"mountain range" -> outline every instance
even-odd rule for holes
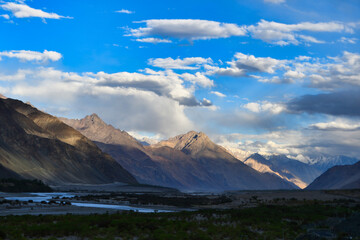
[[[60,119],[94,141],[103,151],[108,153],[122,165],[126,169],[137,178],[138,182],[178,188],[182,190],[203,191],[213,191],[243,189],[292,189],[297,188],[294,184],[272,174],[266,173],[260,173],[240,161],[230,154],[222,147],[212,142],[205,133],[192,131],[149,146],[144,146],[125,132],[114,128],[114,127],[105,123],[95,114],[80,120]]]
[[[348,165],[353,164],[359,161],[359,159],[340,155],[336,156],[330,156],[324,155],[313,157],[307,162],[302,162],[288,157],[284,155],[269,155],[263,156],[257,153],[252,154],[239,149],[227,148],[228,151],[233,154],[236,158],[260,172],[266,172],[274,174],[284,179],[293,183],[301,188],[305,188],[324,172],[335,166]]]
[[[310,159],[309,164],[313,166],[322,172],[324,172],[331,168],[335,166],[346,165],[351,165],[356,163],[360,160],[359,159],[351,157],[349,157],[341,155],[334,156],[324,155],[320,155],[322,156],[317,156]]]
[[[305,188],[309,184],[317,177],[322,173],[320,170],[318,170],[312,166],[293,159],[288,158],[283,155],[276,155],[270,156],[267,160],[259,154],[253,154],[243,162],[260,172],[266,172],[274,174],[286,180],[295,184],[300,188]]]
[[[359,187],[359,163],[354,164],[358,159],[344,156],[322,156],[312,159],[307,163],[301,162],[283,155],[270,155],[266,156],[234,149],[230,150],[214,143],[205,133],[192,131],[157,143],[149,144],[143,144],[126,132],[106,124],[96,113],[79,120],[75,119],[57,118],[39,110],[30,104],[7,98],[0,95],[0,178],[29,179],[38,179],[52,185],[71,184],[98,184],[119,182],[129,184],[141,183],[176,188],[185,191],[261,190],[280,189],[295,189],[308,187],[308,189],[347,188]],[[351,166],[333,166],[352,164]]]

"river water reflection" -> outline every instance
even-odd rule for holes
[[[4,197],[5,199],[10,200],[28,201],[31,200],[35,202],[50,201],[54,196],[54,198],[58,198],[60,199],[64,197],[67,198],[71,198],[75,196],[75,194],[73,193],[68,193],[55,192],[51,193],[39,193],[19,194],[15,194]],[[143,208],[135,207],[124,205],[115,205],[95,203],[73,202],[70,203],[74,206],[93,208],[111,209],[129,211],[133,211],[146,213],[159,212],[172,212],[174,211],[167,210],[148,208]]]

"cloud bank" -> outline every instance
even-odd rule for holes
[[[315,95],[305,95],[292,100],[287,104],[287,108],[291,111],[296,112],[306,112],[312,114],[319,113],[337,116],[350,116],[354,117],[356,116],[360,116],[360,91],[339,91],[341,92],[327,93]]]
[[[297,45],[302,42],[315,43],[325,43],[311,36],[298,33],[299,32],[337,32],[354,33],[353,28],[348,24],[337,22],[318,22],[320,23],[303,22],[296,24],[287,24],[271,21],[262,20],[255,25],[251,25],[246,28],[250,33],[253,38],[261,40],[271,44],[280,45],[287,45],[292,44]]]
[[[190,41],[216,39],[222,38],[250,36],[255,39],[259,39],[270,44],[283,46],[288,45],[298,45],[303,43],[308,44],[321,44],[326,42],[308,34],[325,32],[332,33],[339,33],[354,34],[354,24],[350,23],[334,22],[302,22],[294,24],[288,24],[271,21],[261,20],[257,23],[253,25],[246,25],[240,26],[234,23],[226,23],[214,21],[195,19],[152,19],[136,22],[134,23],[145,24],[145,27],[128,29],[126,36],[136,37],[138,41],[158,43],[161,39],[167,42],[171,39],[185,39]],[[342,38],[341,41],[352,43],[354,42],[353,38]],[[285,2],[280,0],[269,0],[269,2],[276,3]]]

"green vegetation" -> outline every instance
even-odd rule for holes
[[[351,206],[347,204],[328,205],[312,204],[305,204],[298,206],[276,206],[264,205],[253,208],[222,210],[204,210],[193,212],[161,213],[154,213],[150,214],[131,212],[126,212],[114,214],[94,215],[76,215],[14,216],[0,217],[0,238],[13,239],[53,239],[71,236],[83,239],[190,239],[294,239],[301,234],[306,232],[307,226],[313,226],[317,224],[323,228],[327,228],[326,221],[331,217],[341,219],[351,216],[360,211],[360,205]],[[342,236],[347,236],[343,233],[338,233]]]
[[[20,179],[22,180],[16,179],[0,179],[0,192],[51,192],[53,191],[50,187],[39,180],[32,180]]]

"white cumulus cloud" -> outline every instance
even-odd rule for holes
[[[245,103],[243,107],[248,110],[255,113],[268,112],[272,114],[278,114],[286,110],[286,109],[282,104],[267,102],[269,101],[263,101],[261,102],[251,102],[246,104]]]
[[[135,40],[138,42],[153,43],[153,44],[162,43],[172,43],[172,41],[168,39],[155,38],[151,37],[152,38],[139,38]]]
[[[339,22],[318,22],[320,23],[303,22],[295,24],[287,24],[270,21],[262,20],[255,25],[251,25],[246,28],[250,33],[253,38],[262,40],[269,43],[274,44],[280,45],[299,44],[303,41],[305,42],[318,43],[323,43],[323,41],[317,39],[311,36],[297,33],[300,32],[340,32],[353,33],[354,31],[350,24],[346,24]]]
[[[212,62],[211,58],[193,57],[181,59],[180,58],[174,59],[170,57],[166,58],[161,58],[149,59],[148,62],[149,65],[161,68],[168,69],[185,69],[190,70],[199,69],[202,65],[212,63]]]
[[[132,14],[136,12],[132,11],[126,9],[122,9],[115,12],[119,13]]]
[[[203,87],[210,87],[214,86],[214,84],[213,80],[212,80],[207,77],[202,73],[198,72],[194,73],[196,74],[185,73],[181,74],[181,77],[185,80],[193,83]]]
[[[210,93],[222,98],[226,97],[226,95],[220,92],[216,91],[211,91]]]
[[[214,21],[194,19],[154,19],[150,20],[145,20],[136,23],[145,23],[147,26],[129,30],[128,36],[141,37],[156,36],[160,36],[164,38],[170,38],[187,39],[191,41],[201,39],[208,39],[227,38],[233,36],[242,36],[246,35],[246,30],[242,27],[235,24],[218,22]]]
[[[360,130],[360,123],[359,123],[356,121],[351,121],[347,119],[335,119],[335,120],[328,122],[323,122],[311,124],[309,127],[312,129],[322,130],[327,131],[347,131]]]
[[[209,75],[216,74],[221,75],[238,77],[239,76],[245,76],[250,73],[274,73],[277,68],[283,67],[286,61],[280,60],[275,59],[270,57],[256,57],[253,55],[248,55],[241,53],[236,53],[233,60],[226,63],[231,66],[224,68],[213,66],[206,66]]]
[[[8,20],[10,19],[10,16],[7,14],[4,14],[0,15],[0,17],[1,17]]]
[[[12,58],[16,58],[22,61],[34,61],[39,62],[56,61],[60,60],[62,58],[62,54],[55,51],[49,51],[45,50],[42,52],[33,51],[27,50],[13,50],[11,51],[4,51],[0,52],[0,59],[1,61],[3,57]]]
[[[1,8],[7,11],[10,11],[17,18],[23,18],[38,17],[44,19],[55,19],[68,18],[72,18],[59,15],[55,13],[50,13],[37,9],[32,8],[27,5],[23,3],[21,3],[9,2],[4,4],[0,5]]]
[[[183,106],[193,107],[202,105],[202,101],[197,100],[194,95],[195,87],[209,87],[213,86],[213,82],[205,76],[198,72],[194,73],[184,73],[180,74],[176,73],[171,70],[161,71],[155,71],[150,69],[146,69],[139,72],[123,72],[111,73],[99,72],[95,73],[89,72],[80,74],[72,72],[65,72],[51,68],[44,68],[42,67],[35,70],[21,70],[11,75],[0,75],[0,81],[16,82],[17,94],[31,91],[29,86],[24,87],[24,84],[17,83],[25,79],[30,82],[36,82],[32,88],[39,87],[39,91],[34,91],[41,96],[40,89],[44,89],[44,94],[47,95],[50,90],[47,92],[47,87],[51,87],[56,88],[58,92],[68,88],[71,90],[64,92],[75,95],[76,91],[85,92],[97,95],[100,91],[104,94],[112,95],[119,91],[139,92],[143,92],[172,100]],[[45,83],[43,88],[38,83],[40,79]],[[60,96],[62,94],[53,96],[55,97]],[[55,83],[52,86],[51,82]]]
[[[331,22],[303,22],[292,24],[281,23],[273,21],[260,20],[258,23],[251,25],[239,25],[235,23],[226,23],[214,21],[197,19],[150,19],[134,23],[145,24],[143,27],[128,29],[126,36],[137,37],[136,41],[145,42],[156,43],[164,41],[169,43],[169,38],[178,39],[186,39],[190,41],[210,39],[227,38],[235,36],[239,37],[244,36],[249,36],[255,39],[259,39],[268,43],[283,46],[292,44],[297,45],[302,43],[309,44],[314,43],[319,45],[326,42],[309,35],[315,32],[328,32],[353,34],[355,28],[359,25],[352,23],[346,23],[333,21]],[[286,2],[283,0],[268,0],[268,2],[275,3]],[[353,42],[352,38],[345,38],[339,41]]]
[[[235,54],[234,59],[227,62],[228,66],[222,67],[208,64],[204,66],[207,75],[222,75],[236,77],[250,77],[264,83],[287,84],[300,83],[307,87],[330,91],[352,87],[360,88],[360,54],[344,51],[342,55],[334,57],[314,58],[307,56],[300,56],[293,59],[276,59],[269,57],[258,57],[241,53]]]

